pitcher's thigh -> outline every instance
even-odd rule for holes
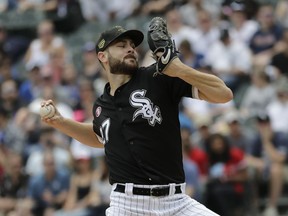
[[[127,209],[123,209],[116,206],[113,206],[106,209],[106,216],[144,216],[146,215],[139,212],[137,213],[138,212],[133,212]]]
[[[219,216],[219,215],[212,211],[202,204],[193,199],[192,200],[189,196],[186,201],[186,205],[175,214],[173,215],[178,216],[200,216],[198,215],[205,216]]]

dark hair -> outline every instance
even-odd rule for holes
[[[228,139],[223,135],[219,133],[215,133],[215,134],[210,135],[205,144],[206,150],[208,157],[208,161],[209,159],[210,166],[216,163],[221,162],[225,162],[229,161],[230,157],[230,147]],[[224,146],[224,148],[222,152],[220,153],[213,151],[212,146],[212,144],[218,139],[219,139],[223,142]]]
[[[185,48],[189,50],[190,51],[192,51],[191,44],[187,39],[183,39],[185,40],[181,41],[179,47]]]
[[[0,116],[2,116],[6,118],[10,117],[9,116],[9,111],[0,104]]]
[[[259,112],[256,114],[256,118],[257,122],[261,122],[259,123],[266,122],[270,122],[270,118],[267,112],[261,111],[263,112]]]
[[[253,68],[252,72],[252,76],[255,75],[262,79],[263,80],[265,80],[268,84],[271,81],[269,76],[266,71],[268,69],[265,67],[257,66]]]
[[[220,39],[221,41],[225,41],[230,38],[230,36],[229,29],[227,28],[222,28],[224,29],[220,29]]]

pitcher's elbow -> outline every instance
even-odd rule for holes
[[[231,89],[227,88],[224,88],[221,92],[221,94],[219,91],[220,94],[217,101],[214,102],[216,103],[226,103],[232,100],[233,100],[233,91],[232,93]]]
[[[225,91],[225,96],[223,97],[224,103],[227,102],[231,101],[232,99],[233,101],[234,96],[232,90],[231,89],[227,87]]]

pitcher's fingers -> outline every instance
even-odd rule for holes
[[[42,101],[41,103],[41,107],[50,105],[50,104],[54,106],[55,106],[53,100],[49,99],[49,100]]]
[[[53,104],[51,105],[55,106],[53,100],[49,99],[48,101],[47,99],[47,105],[49,104]]]

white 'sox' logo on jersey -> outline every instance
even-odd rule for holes
[[[162,119],[161,114],[159,107],[155,105],[153,108],[153,103],[151,102],[149,98],[144,97],[146,93],[146,90],[142,89],[143,90],[137,90],[131,93],[129,101],[132,106],[139,109],[136,110],[133,115],[133,122],[139,115],[143,117],[141,118],[147,119],[149,124],[153,126],[157,123],[161,124]]]

